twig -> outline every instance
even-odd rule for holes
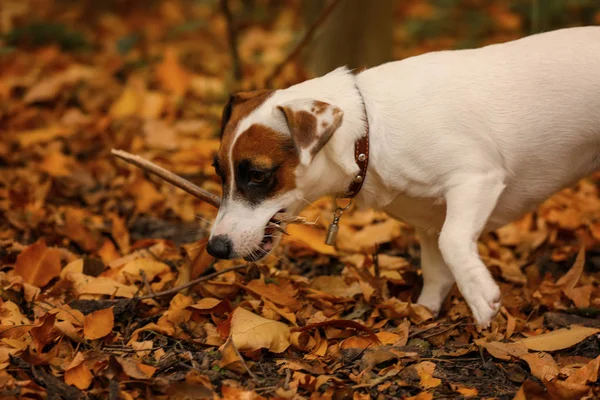
[[[237,38],[234,20],[230,9],[228,0],[221,0],[221,9],[226,19],[227,23],[227,29],[229,45],[230,49],[234,72],[234,76],[238,81],[242,79],[242,72],[237,43]]]
[[[265,82],[265,87],[271,87],[274,79],[278,76],[285,66],[296,57],[307,44],[311,41],[317,30],[328,18],[341,0],[332,0],[325,8],[313,24],[306,32],[302,39],[297,43],[295,47],[288,55],[272,72],[267,78]]]
[[[153,294],[154,292],[151,287],[148,281],[146,273],[144,270],[140,270],[140,274],[142,278],[144,286],[148,292],[149,294]]]
[[[112,149],[111,154],[127,162],[137,166],[157,176],[175,186],[183,190],[197,198],[210,204],[217,208],[220,206],[220,198],[216,195],[205,190],[192,183],[161,167],[139,156],[120,150]]]
[[[197,278],[188,282],[184,284],[161,292],[158,292],[134,298],[137,300],[141,300],[155,298],[177,293],[182,290],[195,285],[201,282],[207,281],[225,273],[239,270],[244,269],[248,267],[247,265],[240,265],[228,268],[223,270],[215,272],[211,274]]]
[[[256,375],[251,371],[245,362],[242,356],[232,340],[230,338],[230,342],[232,347],[239,358],[243,366],[247,372],[256,382],[260,382],[260,381]]]

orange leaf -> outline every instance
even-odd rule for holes
[[[48,248],[42,238],[34,244],[27,247],[17,258],[14,269],[16,274],[22,276],[24,281],[35,286],[42,287],[46,285],[51,280],[59,275],[61,267],[59,250],[54,248]]]
[[[113,307],[102,309],[86,315],[84,322],[84,337],[89,340],[93,340],[105,337],[107,335],[111,332],[114,326],[114,318]]]
[[[158,80],[164,88],[178,96],[183,96],[187,90],[189,85],[190,79],[189,73],[180,65],[177,52],[174,49],[170,48],[165,51],[164,59],[162,63],[157,66],[156,71],[156,75]]]
[[[82,352],[78,352],[67,368],[64,375],[65,383],[72,385],[82,390],[87,389],[93,380],[93,376],[89,369],[84,362],[85,358]]]

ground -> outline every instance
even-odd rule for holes
[[[87,2],[10,1],[2,2],[0,68],[0,398],[129,399],[387,399],[406,398],[589,399],[599,396],[598,373],[600,362],[600,201],[598,176],[592,176],[559,193],[520,220],[481,238],[479,252],[501,287],[503,307],[488,329],[479,329],[455,287],[436,318],[415,302],[422,284],[418,242],[411,227],[375,211],[350,212],[342,217],[336,250],[323,244],[327,224],[332,218],[331,199],[320,199],[301,214],[312,224],[293,224],[278,252],[259,263],[214,260],[203,250],[216,208],[109,154],[114,147],[142,156],[211,192],[220,193],[220,184],[210,164],[217,147],[221,110],[230,91],[262,86],[308,30],[299,17],[301,2],[229,1],[234,30],[218,1]],[[533,26],[544,28],[599,22],[598,6],[582,0],[533,10],[510,2],[465,0],[448,2],[413,0],[398,2],[394,54],[397,59],[436,49],[498,42],[522,36]],[[286,62],[271,84],[280,88],[309,77],[299,58]],[[239,64],[234,61],[228,39],[237,35]]]

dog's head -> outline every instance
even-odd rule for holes
[[[207,245],[207,252],[218,258],[234,258],[241,257],[247,260],[257,260],[267,255],[279,242],[281,235],[279,231],[267,226],[276,213],[282,211],[295,216],[306,203],[324,194],[319,188],[319,182],[327,172],[316,166],[322,156],[321,151],[342,122],[343,113],[337,106],[311,99],[294,99],[277,91],[254,91],[239,93],[232,96],[223,111],[221,133],[221,144],[214,163],[215,169],[222,181],[222,202]]]

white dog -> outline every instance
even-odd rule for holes
[[[542,33],[511,42],[476,49],[435,52],[381,65],[355,75],[343,68],[283,90],[240,93],[233,95],[224,111],[222,139],[215,166],[223,181],[223,201],[209,239],[208,253],[220,258],[242,257],[255,260],[267,254],[279,242],[280,234],[266,225],[279,210],[295,215],[308,203],[328,194],[343,196],[358,183],[357,205],[380,209],[415,226],[420,236],[424,286],[418,302],[437,313],[455,280],[479,325],[486,327],[500,306],[500,291],[478,254],[476,243],[482,232],[495,229],[522,216],[554,193],[600,168],[600,27],[580,27]],[[359,163],[354,146],[368,136],[368,169]]]

